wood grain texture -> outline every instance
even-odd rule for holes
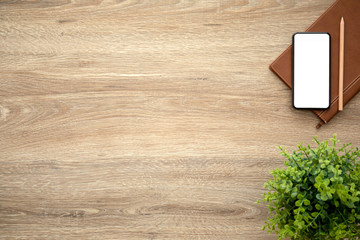
[[[291,106],[291,92],[267,67],[290,44],[292,32],[305,30],[334,0],[299,1],[177,0],[156,1],[144,0],[110,0],[8,1],[0,1],[0,236],[6,239],[276,239],[260,229],[267,216],[266,207],[254,203],[263,193],[263,183],[270,177],[269,170],[282,166],[283,159],[278,155],[277,144],[293,149],[301,141],[308,143],[315,134],[321,139],[329,138],[336,132],[341,140],[360,147],[360,97],[356,97],[328,124],[317,130],[315,126],[318,120],[312,112],[293,110]]]

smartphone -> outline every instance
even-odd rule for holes
[[[329,33],[321,32],[298,32],[293,35],[292,41],[293,45],[292,52],[292,75],[293,97],[293,107],[297,109],[326,109],[330,107],[330,79],[331,75],[330,62],[330,56],[331,38]]]

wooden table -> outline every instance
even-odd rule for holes
[[[261,1],[179,0],[156,1],[114,0],[60,1],[1,1],[0,6],[0,210],[0,236],[5,239],[267,239],[276,239],[260,229],[267,216],[266,207],[253,203],[262,197],[264,182],[270,178],[269,170],[282,166],[283,160],[276,146],[283,145],[292,151],[299,142],[310,143],[313,135],[318,135],[320,140],[328,139],[336,132],[341,141],[360,146],[360,96],[356,96],[330,123],[317,130],[318,117],[308,111],[295,111],[291,105],[291,92],[267,67],[290,43],[293,32],[305,30],[334,0]]]

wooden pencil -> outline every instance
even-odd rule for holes
[[[339,52],[339,103],[338,107],[339,111],[342,111],[343,109],[343,87],[344,69],[344,28],[345,26],[344,19],[342,16],[340,24],[340,33]]]

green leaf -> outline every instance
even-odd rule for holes
[[[313,217],[318,217],[316,216],[320,213],[316,212],[312,212],[311,215]]]
[[[298,194],[297,197],[299,200],[303,199],[305,197],[301,194]]]
[[[323,182],[326,186],[329,185],[330,181],[327,177],[326,180],[325,178]]]
[[[316,198],[319,200],[321,200],[321,194],[319,192],[317,195],[316,193]]]
[[[284,164],[285,168],[271,170],[272,178],[268,180],[264,186],[268,190],[263,196],[261,203],[265,203],[269,210],[269,215],[263,228],[276,234],[279,239],[326,239],[330,240],[355,239],[360,235],[360,229],[358,225],[360,218],[360,149],[349,148],[350,144],[345,144],[340,149],[336,148],[337,139],[335,135],[331,141],[320,141],[315,138],[318,145],[314,147],[307,145],[299,144],[298,149],[289,154],[285,148],[279,147],[285,159]]]
[[[316,182],[318,183],[322,183],[323,179],[319,174],[315,179]]]
[[[328,200],[328,196],[324,194],[321,194],[321,200],[324,201]]]
[[[293,192],[291,195],[292,198],[295,198],[296,197],[298,193],[297,192]]]

